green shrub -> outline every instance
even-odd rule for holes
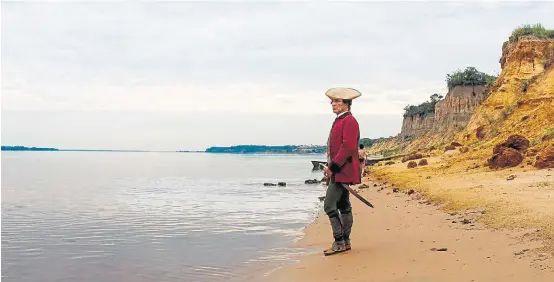
[[[533,36],[537,38],[547,39],[549,38],[553,38],[554,40],[554,30],[550,30],[546,29],[541,25],[543,24],[537,23],[539,24],[529,25],[527,24],[517,28],[513,31],[509,39],[510,42],[517,42],[521,36]]]
[[[447,74],[446,82],[449,90],[453,89],[456,86],[473,86],[478,85],[487,86],[491,84],[496,80],[497,76],[490,75],[483,72],[478,71],[475,67],[467,67],[463,72],[459,69],[450,74]]]
[[[523,101],[519,100],[515,101],[505,109],[502,113],[504,119],[508,118],[514,111],[516,108],[517,107],[521,106],[522,103],[523,105]]]
[[[414,105],[408,105],[404,108],[404,112],[403,117],[406,117],[418,115],[423,116],[431,114],[434,114],[435,108],[435,104],[439,102],[443,97],[443,96],[438,94],[434,94],[430,96],[430,100],[422,103],[422,104],[416,106]]]
[[[544,130],[545,134],[545,135],[550,136],[554,136],[554,127],[549,127],[551,128],[548,128]]]
[[[368,138],[361,138],[359,142],[359,143],[364,145],[364,148],[369,148],[375,144],[375,143],[388,141],[393,139],[393,137],[382,137],[374,139]]]
[[[529,80],[527,79],[523,79],[522,82],[521,91],[524,93],[526,93],[529,85]]]

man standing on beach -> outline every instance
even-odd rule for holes
[[[333,111],[337,116],[332,126],[327,145],[327,161],[328,165],[324,172],[328,180],[328,185],[324,202],[324,209],[330,220],[334,241],[331,247],[323,252],[326,256],[346,251],[351,249],[350,239],[350,235],[353,222],[352,210],[349,198],[349,191],[343,186],[361,183],[360,163],[358,153],[358,146],[360,135],[358,122],[350,112],[353,99],[362,96],[360,92],[354,89],[348,88],[331,88],[325,94],[330,98]]]

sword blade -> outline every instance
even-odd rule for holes
[[[346,189],[361,201],[367,205],[372,208],[374,208],[374,206],[368,201],[351,188],[350,187],[349,185],[343,184],[342,184],[345,189]]]

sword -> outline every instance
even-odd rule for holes
[[[372,208],[374,208],[374,206],[368,201],[351,188],[350,187],[349,185],[342,183],[342,186],[355,196],[357,198],[361,201],[367,205]],[[325,170],[327,167],[327,166],[323,164],[320,164],[320,167],[323,167]]]
[[[361,201],[367,205],[372,208],[374,208],[374,207],[370,202],[365,199],[355,191],[351,188],[350,187],[350,186],[346,184],[342,184],[342,186],[346,189]]]

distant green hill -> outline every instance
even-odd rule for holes
[[[325,146],[309,145],[289,145],[277,146],[255,145],[236,145],[238,146],[222,147],[212,147],[208,148],[205,152],[210,153],[229,153],[244,154],[267,153],[290,154],[314,154],[324,153],[327,148]]]
[[[225,153],[248,154],[264,153],[285,154],[321,154],[326,153],[327,146],[321,145],[286,145],[278,146],[256,145],[235,145],[237,146],[223,147],[216,147],[218,146],[211,147],[205,150],[205,152],[210,153]],[[369,139],[371,138],[364,138],[360,139],[360,144],[363,144],[367,148],[371,147],[375,142],[380,141],[388,138]]]
[[[59,149],[55,148],[42,148],[34,147],[16,146],[1,146],[1,150],[4,151],[59,151]]]

